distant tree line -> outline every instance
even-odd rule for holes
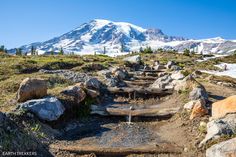
[[[0,52],[7,53],[7,50],[4,45],[1,45],[0,48]]]

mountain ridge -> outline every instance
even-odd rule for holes
[[[37,42],[30,44],[21,46],[22,52],[30,52],[31,46],[35,47],[39,54],[46,54],[52,51],[58,52],[62,47],[65,53],[86,54],[90,54],[99,53],[113,56],[127,53],[131,51],[138,51],[141,47],[144,48],[149,46],[154,49],[162,48],[168,50],[176,50],[181,52],[185,49],[189,49],[196,52],[208,54],[209,53],[225,54],[230,53],[236,50],[236,40],[226,40],[220,37],[205,39],[201,39],[197,40],[193,39],[189,39],[182,37],[171,36],[164,34],[161,29],[145,29],[136,25],[130,23],[124,22],[115,22],[107,20],[101,19],[94,19],[87,23],[85,23],[74,29],[60,36],[51,39],[44,42]],[[14,49],[10,51],[14,54]]]

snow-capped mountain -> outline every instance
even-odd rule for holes
[[[201,40],[191,40],[181,37],[169,36],[165,34],[159,29],[145,29],[135,25],[129,23],[121,22],[114,22],[106,20],[97,19],[83,24],[79,27],[71,31],[60,36],[44,42],[40,42],[34,43],[27,45],[22,46],[21,49],[25,52],[29,52],[32,46],[36,48],[39,54],[46,54],[52,51],[58,52],[62,47],[65,53],[85,54],[104,53],[114,56],[132,51],[136,51],[142,48],[149,46],[153,49],[163,48],[164,49],[174,49],[178,51],[182,51],[187,48],[195,51],[201,53],[228,53],[233,52],[236,48],[236,41],[231,41],[225,40],[221,38],[216,38]]]

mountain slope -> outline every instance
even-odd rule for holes
[[[141,47],[145,47],[150,46],[154,49],[160,48],[169,49],[174,49],[179,51],[183,51],[186,48],[199,52],[206,53],[229,53],[236,50],[236,41],[229,41],[219,38],[208,39],[202,40],[189,40],[182,37],[169,36],[165,34],[159,29],[145,29],[135,25],[129,23],[121,22],[114,22],[106,20],[97,19],[83,24],[79,27],[71,31],[60,36],[44,42],[39,42],[27,45],[21,47],[24,52],[29,52],[32,46],[36,47],[39,54],[43,54],[48,53],[52,51],[58,52],[62,47],[65,53],[88,54],[101,53],[105,53],[109,55],[117,55],[123,52],[137,51]]]

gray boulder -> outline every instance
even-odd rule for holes
[[[116,77],[120,80],[123,80],[128,77],[128,73],[125,71],[121,70],[117,70],[114,75]]]
[[[99,90],[100,89],[100,85],[101,85],[99,80],[96,78],[92,78],[88,79],[85,83],[86,88]]]
[[[192,110],[194,106],[197,102],[197,100],[193,100],[189,102],[184,105],[184,109],[188,110]]]
[[[159,89],[159,88],[163,89],[167,86],[170,85],[170,84],[172,80],[172,79],[169,75],[165,75],[165,76],[158,78],[151,86],[150,84],[150,88],[155,88]]]
[[[117,78],[113,77],[109,78],[108,77],[105,81],[105,84],[109,87],[114,87],[118,85],[119,81]]]
[[[172,65],[170,69],[173,71],[177,71],[182,70],[182,68],[176,65]]]
[[[112,74],[110,70],[102,70],[97,72],[98,75],[103,77],[104,78],[110,78]]]
[[[38,116],[41,120],[52,121],[56,120],[64,113],[65,109],[61,102],[56,98],[54,97],[45,97],[47,98],[39,99],[30,100],[21,104],[20,104],[19,108],[22,109],[26,110],[33,113]]]
[[[202,99],[207,100],[208,99],[208,95],[205,89],[204,88],[196,87],[197,88],[193,88],[193,89],[189,94],[189,99],[191,100],[195,100]]]
[[[223,118],[215,120],[208,122],[207,127],[207,133],[204,139],[200,144],[199,147],[203,146],[204,144],[210,140],[219,138],[220,137],[224,135],[231,135],[236,134],[236,114],[228,114]]]
[[[140,64],[141,63],[141,59],[140,55],[134,55],[136,56],[127,57],[123,59],[125,61],[136,64]]]
[[[219,143],[212,146],[206,150],[206,157],[235,157],[236,155],[236,138],[235,138],[225,141]]]

